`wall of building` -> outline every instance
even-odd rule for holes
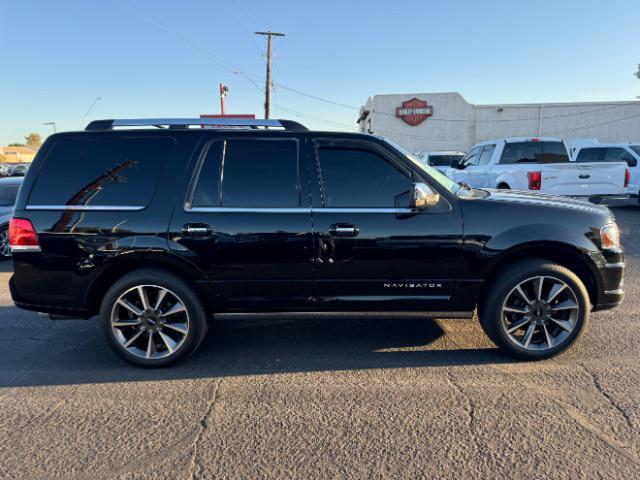
[[[388,137],[412,151],[447,150],[459,150],[466,151],[475,143],[496,138],[516,136],[536,136],[559,137],[569,140],[577,138],[596,138],[603,142],[619,142],[640,141],[640,102],[594,102],[572,103],[533,104],[475,105],[467,102],[458,92],[446,93],[427,93],[376,95],[370,97],[360,111],[363,121],[359,122],[361,131],[371,131]],[[412,98],[424,100],[433,106],[433,115],[415,127],[396,117],[396,108]]]

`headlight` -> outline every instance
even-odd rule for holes
[[[620,235],[618,227],[615,223],[611,223],[604,226],[600,229],[601,247],[603,249],[615,249],[620,247]]]

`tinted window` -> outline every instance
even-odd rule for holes
[[[224,142],[220,141],[216,141],[209,144],[205,149],[205,156],[199,171],[191,203],[192,207],[211,207],[220,206],[220,190],[222,150]]]
[[[580,150],[576,159],[576,162],[582,163],[597,162],[601,162],[605,161],[606,148],[584,148]]]
[[[408,192],[411,186],[411,180],[403,173],[376,153],[370,151],[358,149],[330,148],[320,148],[319,154],[324,185],[326,207],[356,207],[365,208],[386,207],[391,208],[396,207],[396,198]]]
[[[640,145],[631,145],[630,148],[638,155],[640,155]]]
[[[479,165],[486,165],[490,162],[492,157],[495,150],[495,145],[485,145],[479,159],[478,164]]]
[[[14,206],[15,202],[20,185],[0,185],[0,206],[4,207],[9,206]]]
[[[475,147],[469,152],[467,154],[464,158],[462,162],[462,166],[465,168],[469,166],[476,165],[477,165],[480,153],[481,153],[482,147]]]
[[[297,142],[290,140],[237,140],[233,140],[211,142],[207,148],[192,197],[192,207],[285,207],[299,207],[298,154]]]
[[[506,143],[500,161],[501,164],[525,163],[540,163],[542,156],[542,146],[540,142],[514,142],[512,143]]]
[[[451,166],[452,161],[461,159],[464,156],[460,155],[429,155],[428,164],[432,166]]]
[[[542,146],[542,163],[560,163],[569,162],[568,154],[564,143],[560,142],[541,142]]]
[[[223,153],[222,206],[229,207],[299,207],[298,163],[297,142],[290,140],[227,140]]]
[[[622,148],[611,147],[607,149],[605,157],[605,161],[610,162],[627,162],[628,164],[632,164],[636,161],[631,154]]]
[[[81,139],[63,139],[57,140],[40,171],[34,185],[29,201],[30,205],[85,205],[97,207],[102,206],[145,206],[149,203],[161,177],[165,165],[174,145],[174,140],[167,138],[94,138]]]

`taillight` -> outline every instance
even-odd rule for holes
[[[9,241],[12,252],[23,251],[40,252],[40,247],[36,231],[30,220],[21,218],[12,218],[9,225]]]
[[[540,190],[541,188],[541,172],[539,171],[532,171],[527,173],[528,181],[528,188],[531,190]]]
[[[625,171],[624,188],[628,187],[630,180],[630,171],[631,170],[627,169]]]

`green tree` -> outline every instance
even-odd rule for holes
[[[7,146],[14,147],[25,147],[25,144],[21,143],[12,143]]]
[[[42,144],[41,137],[39,133],[30,133],[29,135],[25,137],[26,145],[26,146],[30,147],[34,149],[38,149],[41,145]]]

